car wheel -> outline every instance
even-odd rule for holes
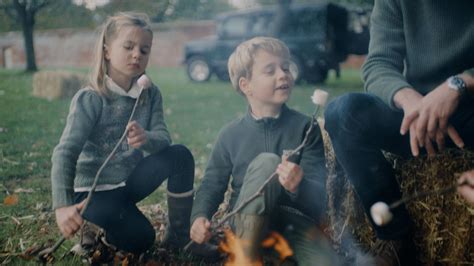
[[[303,72],[303,68],[300,60],[296,57],[291,57],[290,62],[290,66],[289,64],[290,71],[294,79],[295,83],[297,83],[302,80],[301,79]]]
[[[211,75],[211,71],[210,67],[208,63],[203,57],[199,56],[194,56],[196,57],[191,57],[187,62],[187,74],[189,78],[193,81],[198,82],[203,82],[209,80],[209,79]]]
[[[230,78],[228,72],[226,71],[227,69],[224,71],[215,71],[215,73],[219,80],[224,81],[230,81]]]

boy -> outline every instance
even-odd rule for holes
[[[309,117],[288,108],[285,104],[288,100],[294,84],[289,68],[289,51],[285,44],[275,38],[257,37],[240,44],[229,58],[228,67],[233,87],[247,99],[249,106],[247,114],[243,117],[235,120],[222,129],[210,157],[201,186],[197,193],[191,216],[191,238],[198,243],[204,243],[211,237],[209,221],[222,201],[231,176],[232,193],[229,207],[234,208],[255,193],[267,178],[276,171],[278,178],[274,178],[266,187],[263,195],[252,201],[230,219],[231,227],[237,236],[250,244],[244,249],[247,256],[254,260],[259,258],[258,250],[267,230],[279,231],[287,239],[295,254],[296,259],[300,265],[335,265],[336,258],[327,241],[316,226],[325,212],[326,195],[325,190],[325,181],[326,175],[324,149],[320,130],[317,125],[311,133],[307,145],[296,158],[280,160],[284,150],[293,149],[300,144],[310,123]]]

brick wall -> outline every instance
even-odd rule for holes
[[[87,29],[57,29],[59,30],[36,31],[34,36],[35,42],[35,50],[38,68],[51,67],[57,68],[66,67],[91,67],[97,33],[96,31]],[[215,24],[211,21],[196,21],[191,23],[158,24],[153,26],[154,35],[150,61],[148,65],[157,66],[176,66],[180,65],[183,59],[183,47],[184,43],[190,40],[207,36],[215,33]],[[9,32],[7,33],[0,33],[0,67],[15,68],[25,68],[25,59],[23,39],[21,32]]]
[[[87,29],[57,29],[59,30],[36,31],[34,36],[35,40],[35,49],[38,68],[84,67],[91,67],[97,33],[96,31]],[[215,25],[213,21],[195,21],[191,22],[179,22],[171,24],[158,24],[153,26],[154,35],[151,56],[149,63],[150,66],[171,67],[178,66],[182,63],[184,43],[190,40],[211,35],[215,33]],[[25,59],[23,39],[21,32],[9,32],[7,33],[0,33],[0,67],[7,68],[25,68]],[[363,62],[365,58],[364,56],[349,56],[347,61],[340,67],[347,68],[359,68]]]

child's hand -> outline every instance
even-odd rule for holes
[[[206,242],[211,238],[211,234],[210,230],[211,224],[209,220],[203,217],[196,218],[191,228],[190,237],[193,241],[199,244]]]
[[[284,157],[282,161],[278,166],[276,172],[279,176],[279,181],[282,186],[287,190],[293,193],[295,193],[297,189],[297,188],[301,181],[303,176],[303,172],[300,166],[287,160],[288,159]]]
[[[81,211],[85,204],[85,200],[81,202],[81,203],[69,206],[59,208],[55,210],[56,220],[58,226],[62,234],[65,238],[69,238],[73,236],[80,228],[83,222],[83,220],[79,212]]]
[[[474,205],[474,169],[470,171],[464,172],[459,179],[458,182],[459,183],[466,181],[470,184],[467,185],[459,186],[458,189],[459,194],[463,196],[467,202]]]
[[[127,139],[128,145],[129,145],[134,148],[139,148],[147,142],[147,137],[144,130],[140,125],[140,124],[135,121],[131,121],[127,126],[128,133],[127,135]]]

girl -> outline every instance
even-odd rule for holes
[[[154,243],[155,235],[153,227],[135,204],[148,196],[168,177],[168,200],[170,224],[165,239],[166,245],[179,248],[185,245],[189,240],[189,225],[193,196],[194,162],[193,156],[184,145],[171,145],[170,135],[163,118],[162,97],[158,87],[152,86],[141,93],[136,81],[145,72],[152,44],[153,33],[146,15],[135,13],[120,13],[107,20],[103,26],[97,45],[94,68],[91,77],[90,85],[78,91],[72,100],[66,125],[59,143],[54,150],[52,158],[52,195],[57,224],[62,234],[68,238],[78,231],[85,220],[97,225],[105,231],[105,241],[119,249],[138,254],[147,250]],[[82,218],[79,213],[84,206],[84,201],[91,188],[97,171],[123,134],[124,130],[128,130],[127,139],[119,147],[100,175],[96,190]],[[127,123],[137,97],[141,97],[131,123]]]

